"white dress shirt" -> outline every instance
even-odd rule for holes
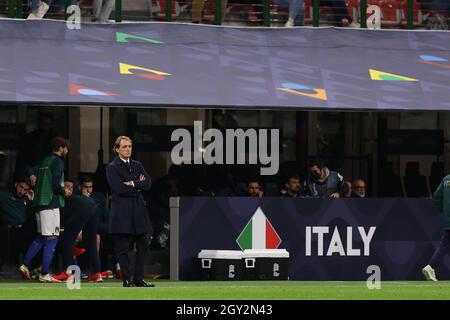
[[[119,156],[119,157],[127,166],[128,168],[130,164],[130,159],[124,160],[126,159],[124,159]],[[134,182],[132,181],[130,181],[133,187],[135,187]]]

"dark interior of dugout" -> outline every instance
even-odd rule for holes
[[[368,191],[370,196],[397,196],[414,197],[429,196],[448,168],[450,159],[448,151],[449,133],[449,112],[354,112],[206,109],[143,108],[107,107],[73,107],[3,106],[0,111],[1,132],[0,171],[2,177],[0,187],[5,188],[11,184],[16,168],[21,138],[25,133],[35,131],[40,113],[50,113],[54,119],[52,125],[58,134],[69,138],[72,143],[72,151],[66,164],[67,173],[70,178],[76,180],[84,173],[99,174],[102,168],[113,156],[111,145],[116,136],[123,134],[130,136],[134,142],[134,156],[146,162],[146,166],[155,178],[166,174],[171,163],[170,152],[176,143],[170,141],[171,134],[177,127],[192,130],[194,120],[203,121],[203,131],[209,128],[268,128],[280,129],[280,165],[278,176],[261,176],[263,184],[269,183],[270,195],[276,195],[273,184],[278,182],[278,178],[288,172],[294,171],[304,178],[308,159],[315,156],[322,157],[330,169],[338,171],[349,181],[358,178],[364,179],[369,186]],[[237,174],[244,175],[260,171],[247,165],[237,165]],[[407,177],[416,177],[416,189],[410,187]],[[104,191],[104,182],[97,184]]]
[[[36,130],[40,113],[50,113],[54,119],[52,124],[59,135],[68,137],[73,143],[72,152],[66,164],[66,174],[75,181],[84,174],[93,174],[97,190],[106,191],[104,166],[113,157],[111,143],[116,136],[126,134],[134,140],[134,157],[141,161],[155,179],[166,174],[170,164],[170,151],[174,144],[170,142],[170,133],[177,127],[192,128],[194,120],[202,120],[205,128],[280,128],[280,166],[278,175],[261,177],[265,194],[269,196],[276,196],[285,175],[294,171],[305,179],[307,160],[312,157],[321,155],[330,169],[339,171],[348,182],[360,177],[366,181],[368,197],[430,197],[438,184],[448,170],[450,159],[448,151],[450,112],[351,112],[211,109],[142,108],[124,107],[78,107],[56,106],[47,107],[15,105],[0,108],[0,146],[0,157],[1,189],[10,189],[15,172],[21,138],[26,133]],[[166,248],[157,248],[150,256],[146,273],[168,277],[169,256]],[[1,232],[2,240],[3,271],[13,272],[17,257],[13,257],[8,227]],[[256,170],[255,166],[239,165],[235,172],[243,182],[250,173]]]

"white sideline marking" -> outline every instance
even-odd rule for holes
[[[215,286],[157,286],[152,290],[159,289],[198,289],[229,288],[233,289],[240,288],[244,289],[247,288],[277,288],[290,289],[315,288],[319,288],[323,289],[325,285],[300,285],[296,286],[286,285],[262,286],[240,286],[238,285],[234,286],[220,285]],[[391,283],[385,283],[383,288],[390,287],[400,285],[404,287],[450,287],[450,284],[441,284],[437,283],[429,284],[425,284]],[[0,285],[4,291],[4,289],[19,290],[27,290],[34,289],[38,290],[47,289],[68,289],[64,286],[44,286],[24,287],[17,287],[10,284],[5,288],[4,285]],[[116,286],[101,286],[95,287],[91,286],[87,287],[87,285],[84,289],[100,289],[105,290],[121,288],[121,284]],[[338,288],[360,288],[364,287],[364,284],[357,284],[353,285],[339,285]],[[81,289],[83,289],[82,285]]]

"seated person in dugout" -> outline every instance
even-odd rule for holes
[[[34,197],[34,192],[30,189],[31,181],[26,177],[21,178],[17,178],[11,191],[0,191],[0,220],[1,232],[5,231],[5,236],[8,229],[9,229],[9,242],[4,241],[3,245],[10,246],[11,252],[15,259],[15,263],[19,266],[19,255],[25,253],[29,242],[31,242],[34,233],[32,224],[34,211],[31,206],[31,203]],[[2,266],[2,262],[0,259],[0,271]]]
[[[351,198],[365,198],[366,196],[366,185],[363,179],[355,179],[353,182]]]
[[[262,188],[259,181],[255,178],[252,178],[248,180],[246,186],[246,192],[245,196],[254,197],[262,197],[264,194],[262,190]]]
[[[352,197],[352,183],[349,181],[344,181],[344,184],[343,197],[348,198]]]
[[[90,274],[89,281],[98,282],[103,281],[100,271],[100,263],[99,254],[97,248],[98,205],[94,200],[86,196],[73,194],[73,182],[67,179],[64,183],[64,187],[68,196],[66,197],[65,206],[61,211],[61,227],[63,230],[61,237],[60,244],[63,260],[63,270],[67,270],[68,267],[73,264],[73,249],[80,233],[82,231],[83,240],[89,259]],[[53,277],[58,280],[66,280],[70,276],[64,271]]]
[[[108,270],[113,269],[108,264],[108,256],[113,254],[112,244],[112,240],[109,234],[109,210],[107,204],[107,200],[104,194],[100,192],[94,191],[94,181],[92,177],[88,175],[84,175],[86,176],[81,177],[79,184],[79,190],[82,196],[88,197],[96,202],[98,206],[98,215],[97,238],[97,248],[100,254],[101,264],[103,267],[107,267],[107,271],[102,272],[102,276],[108,278],[112,278],[112,273]]]
[[[298,197],[302,197],[304,196],[301,185],[300,179],[298,175],[296,174],[292,174],[287,177],[287,178],[284,184],[284,188],[280,191],[280,195],[283,197],[289,197],[293,198]]]
[[[330,171],[326,166],[324,162],[321,158],[314,158],[309,161],[308,166],[308,177],[305,182],[304,187],[305,192],[307,196],[318,198],[322,198],[326,197],[333,198],[338,198],[344,195],[345,189],[344,180],[343,176],[338,173],[334,171]]]

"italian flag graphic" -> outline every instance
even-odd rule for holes
[[[281,240],[279,236],[266,216],[260,207],[258,207],[254,214],[240,234],[236,241],[242,250],[247,249],[277,249],[281,242]]]

